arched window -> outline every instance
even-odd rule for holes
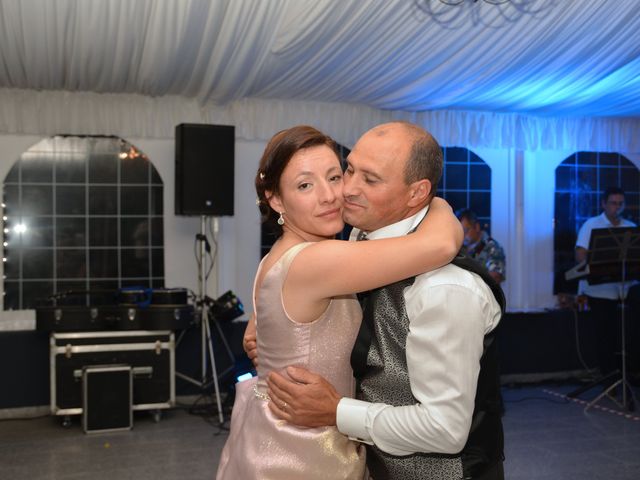
[[[491,168],[477,155],[468,149],[459,147],[443,147],[444,165],[442,178],[438,185],[437,195],[447,200],[455,211],[468,208],[475,212],[484,229],[490,233],[491,221]]]
[[[563,293],[576,293],[577,281],[567,282],[564,278],[564,272],[575,266],[575,244],[578,232],[585,220],[601,213],[601,196],[607,187],[621,187],[625,192],[626,207],[623,216],[637,224],[639,219],[640,177],[637,167],[625,157],[617,153],[589,152],[577,152],[564,160],[556,169],[555,205],[554,210],[554,294]]]
[[[115,289],[128,286],[164,287],[163,232],[163,183],[157,171],[145,154],[129,143],[117,137],[91,136],[56,136],[42,140],[21,155],[3,181],[3,231],[4,289],[3,309],[8,310],[33,308],[42,298],[71,290],[77,291]]]

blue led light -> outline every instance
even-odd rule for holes
[[[251,372],[247,372],[236,377],[238,383],[251,379],[253,376]]]

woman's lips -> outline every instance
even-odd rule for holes
[[[321,217],[325,217],[338,216],[341,214],[341,210],[340,208],[336,208],[321,213],[317,216]]]

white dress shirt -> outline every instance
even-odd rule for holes
[[[342,397],[337,408],[337,428],[352,439],[371,444],[392,455],[408,455],[416,452],[447,453],[459,453],[466,442],[470,428],[485,334],[494,329],[498,323],[501,315],[500,307],[488,286],[479,276],[450,264],[433,271],[416,276],[415,283],[404,291],[404,298],[410,325],[406,343],[406,357],[412,394],[417,400],[416,404],[397,407],[380,403],[371,403]],[[416,215],[368,234],[367,239],[397,237],[407,233],[417,226],[426,213],[426,208]],[[350,237],[355,238],[360,231],[355,228]]]
[[[620,224],[614,225],[610,222],[605,213],[600,214],[585,221],[579,231],[576,243],[576,247],[580,247],[585,249],[589,248],[592,229],[607,228],[634,227],[634,223],[625,219],[621,219]],[[589,285],[587,280],[580,280],[579,285],[578,293],[590,296],[596,298],[615,300],[620,297],[620,289],[621,283],[617,282]],[[625,285],[624,298],[626,298],[630,286],[634,285],[638,282],[627,281]]]

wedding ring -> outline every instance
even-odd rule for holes
[[[285,402],[283,402],[282,406],[282,410],[285,411],[287,407],[287,403]]]

